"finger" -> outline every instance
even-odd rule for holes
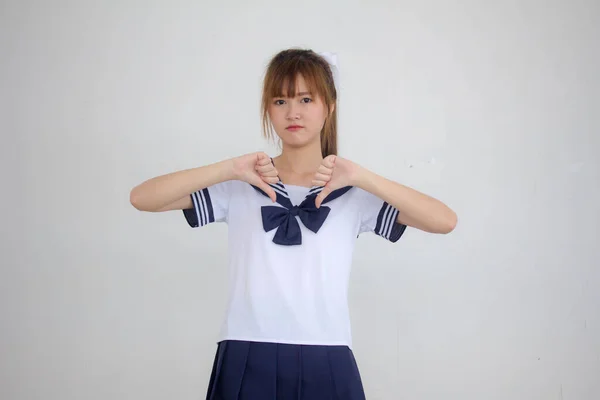
[[[263,166],[271,164],[271,158],[265,155],[263,156],[259,155],[257,162],[257,165]]]
[[[267,165],[265,166],[257,166],[256,165],[255,170],[261,174],[264,174],[269,173],[269,177],[270,175],[271,177],[273,172],[276,176],[277,174],[277,170],[271,165]]]
[[[317,172],[325,174],[331,174],[333,172],[333,168],[329,168],[322,164],[321,164]]]
[[[278,177],[277,171],[267,171],[269,172],[261,173],[260,172],[260,176],[263,177]]]
[[[331,180],[331,176],[330,174],[326,174],[319,173],[315,174],[314,180],[328,182]]]
[[[320,186],[324,186],[328,183],[324,181],[314,180],[313,180],[311,184],[313,185],[311,186],[322,187]]]
[[[315,205],[317,208],[321,208],[320,207],[325,198],[330,194],[331,190],[327,187],[325,187],[317,196],[315,199]]]
[[[265,177],[261,176],[261,177],[263,180],[264,181],[271,184],[275,184],[279,182],[279,178],[277,177]]]

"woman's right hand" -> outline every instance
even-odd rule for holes
[[[258,152],[237,157],[232,159],[233,171],[235,178],[255,186],[259,188],[269,196],[274,203],[276,200],[276,193],[268,183],[275,183],[279,181],[277,177],[277,171],[272,165],[270,157],[265,152]]]

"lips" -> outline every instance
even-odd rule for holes
[[[285,128],[288,130],[291,131],[296,131],[303,128],[302,126],[296,125],[291,125]]]

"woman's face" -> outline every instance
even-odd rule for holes
[[[277,97],[272,100],[268,110],[269,117],[277,134],[285,145],[293,147],[303,147],[316,141],[320,141],[320,134],[327,116],[326,108],[321,98],[315,93],[310,93],[303,76],[299,75],[296,80],[296,90],[295,97],[291,98],[284,93],[284,97]]]

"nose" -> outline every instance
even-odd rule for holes
[[[295,105],[293,101],[292,101],[288,103],[286,118],[289,120],[295,120],[299,119],[299,110],[297,105]]]

